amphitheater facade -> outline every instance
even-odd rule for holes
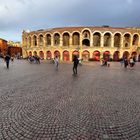
[[[72,27],[54,28],[45,30],[29,31],[23,31],[22,34],[22,43],[23,57],[25,57],[33,55],[37,55],[41,57],[43,59],[49,59],[54,58],[56,54],[57,55],[59,56],[60,60],[67,61],[72,61],[73,55],[78,55],[79,58],[83,58],[84,61],[95,60],[99,60],[102,58],[107,58],[116,61],[124,57],[128,57],[133,56],[138,60],[140,60],[140,29],[136,28],[117,28],[105,26],[106,27]]]

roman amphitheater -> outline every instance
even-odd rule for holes
[[[97,61],[101,59],[102,58],[108,58],[112,60],[117,61],[124,57],[128,57],[133,56],[138,60],[140,60],[140,29],[138,28],[118,28],[106,26],[101,26],[103,27],[71,27],[53,28],[44,30],[30,31],[23,31],[22,34],[22,42],[23,56],[24,58],[28,56],[37,55],[41,57],[43,59],[49,59],[54,58],[56,54],[57,55],[59,56],[60,60],[67,61],[72,61],[73,55],[78,55],[79,58],[83,58],[84,61],[97,60]]]

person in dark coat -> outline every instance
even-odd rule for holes
[[[77,74],[77,66],[78,68],[79,61],[76,55],[74,55],[73,62],[73,74]]]
[[[6,53],[5,60],[7,68],[8,70],[9,68],[9,66],[10,56],[7,54]]]

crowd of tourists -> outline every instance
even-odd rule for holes
[[[31,63],[35,63],[40,64],[40,57],[36,55],[32,56],[30,56],[26,59]]]
[[[121,66],[124,66],[124,68],[131,67],[129,68],[133,68],[135,65],[136,61],[135,57],[133,57],[131,56],[130,58],[124,57],[122,60],[121,62],[120,60]],[[73,75],[77,75],[78,71],[77,73],[77,68],[79,64],[81,67],[83,59],[79,59],[75,54],[73,57],[73,70],[72,68],[73,72]],[[35,63],[40,64],[40,60],[41,58],[39,56],[35,55],[34,56],[30,56],[26,59],[30,62],[28,63]],[[11,56],[7,54],[6,55],[2,57],[5,61],[7,69],[9,69],[9,65],[10,59],[13,63],[15,57],[13,56]],[[59,61],[59,56],[56,55],[50,62],[54,64],[56,69],[57,70],[58,70],[60,59]],[[99,61],[101,62],[101,66],[110,67],[110,62],[108,58],[104,58],[103,60],[103,58]]]
[[[135,65],[136,61],[135,57],[130,57],[129,60],[126,56],[122,61],[123,64],[124,62],[124,66],[126,69],[129,65],[130,68],[133,68]]]
[[[130,58],[124,57],[120,62],[122,67],[123,65],[124,67],[125,68],[129,67],[132,68],[134,67],[136,62],[136,58],[131,56]],[[100,62],[101,62],[101,66],[105,66],[110,67],[110,62],[108,58],[104,58],[106,59],[101,59]]]

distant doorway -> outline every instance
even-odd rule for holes
[[[69,52],[68,51],[64,51],[63,54],[63,61],[69,61]]]

